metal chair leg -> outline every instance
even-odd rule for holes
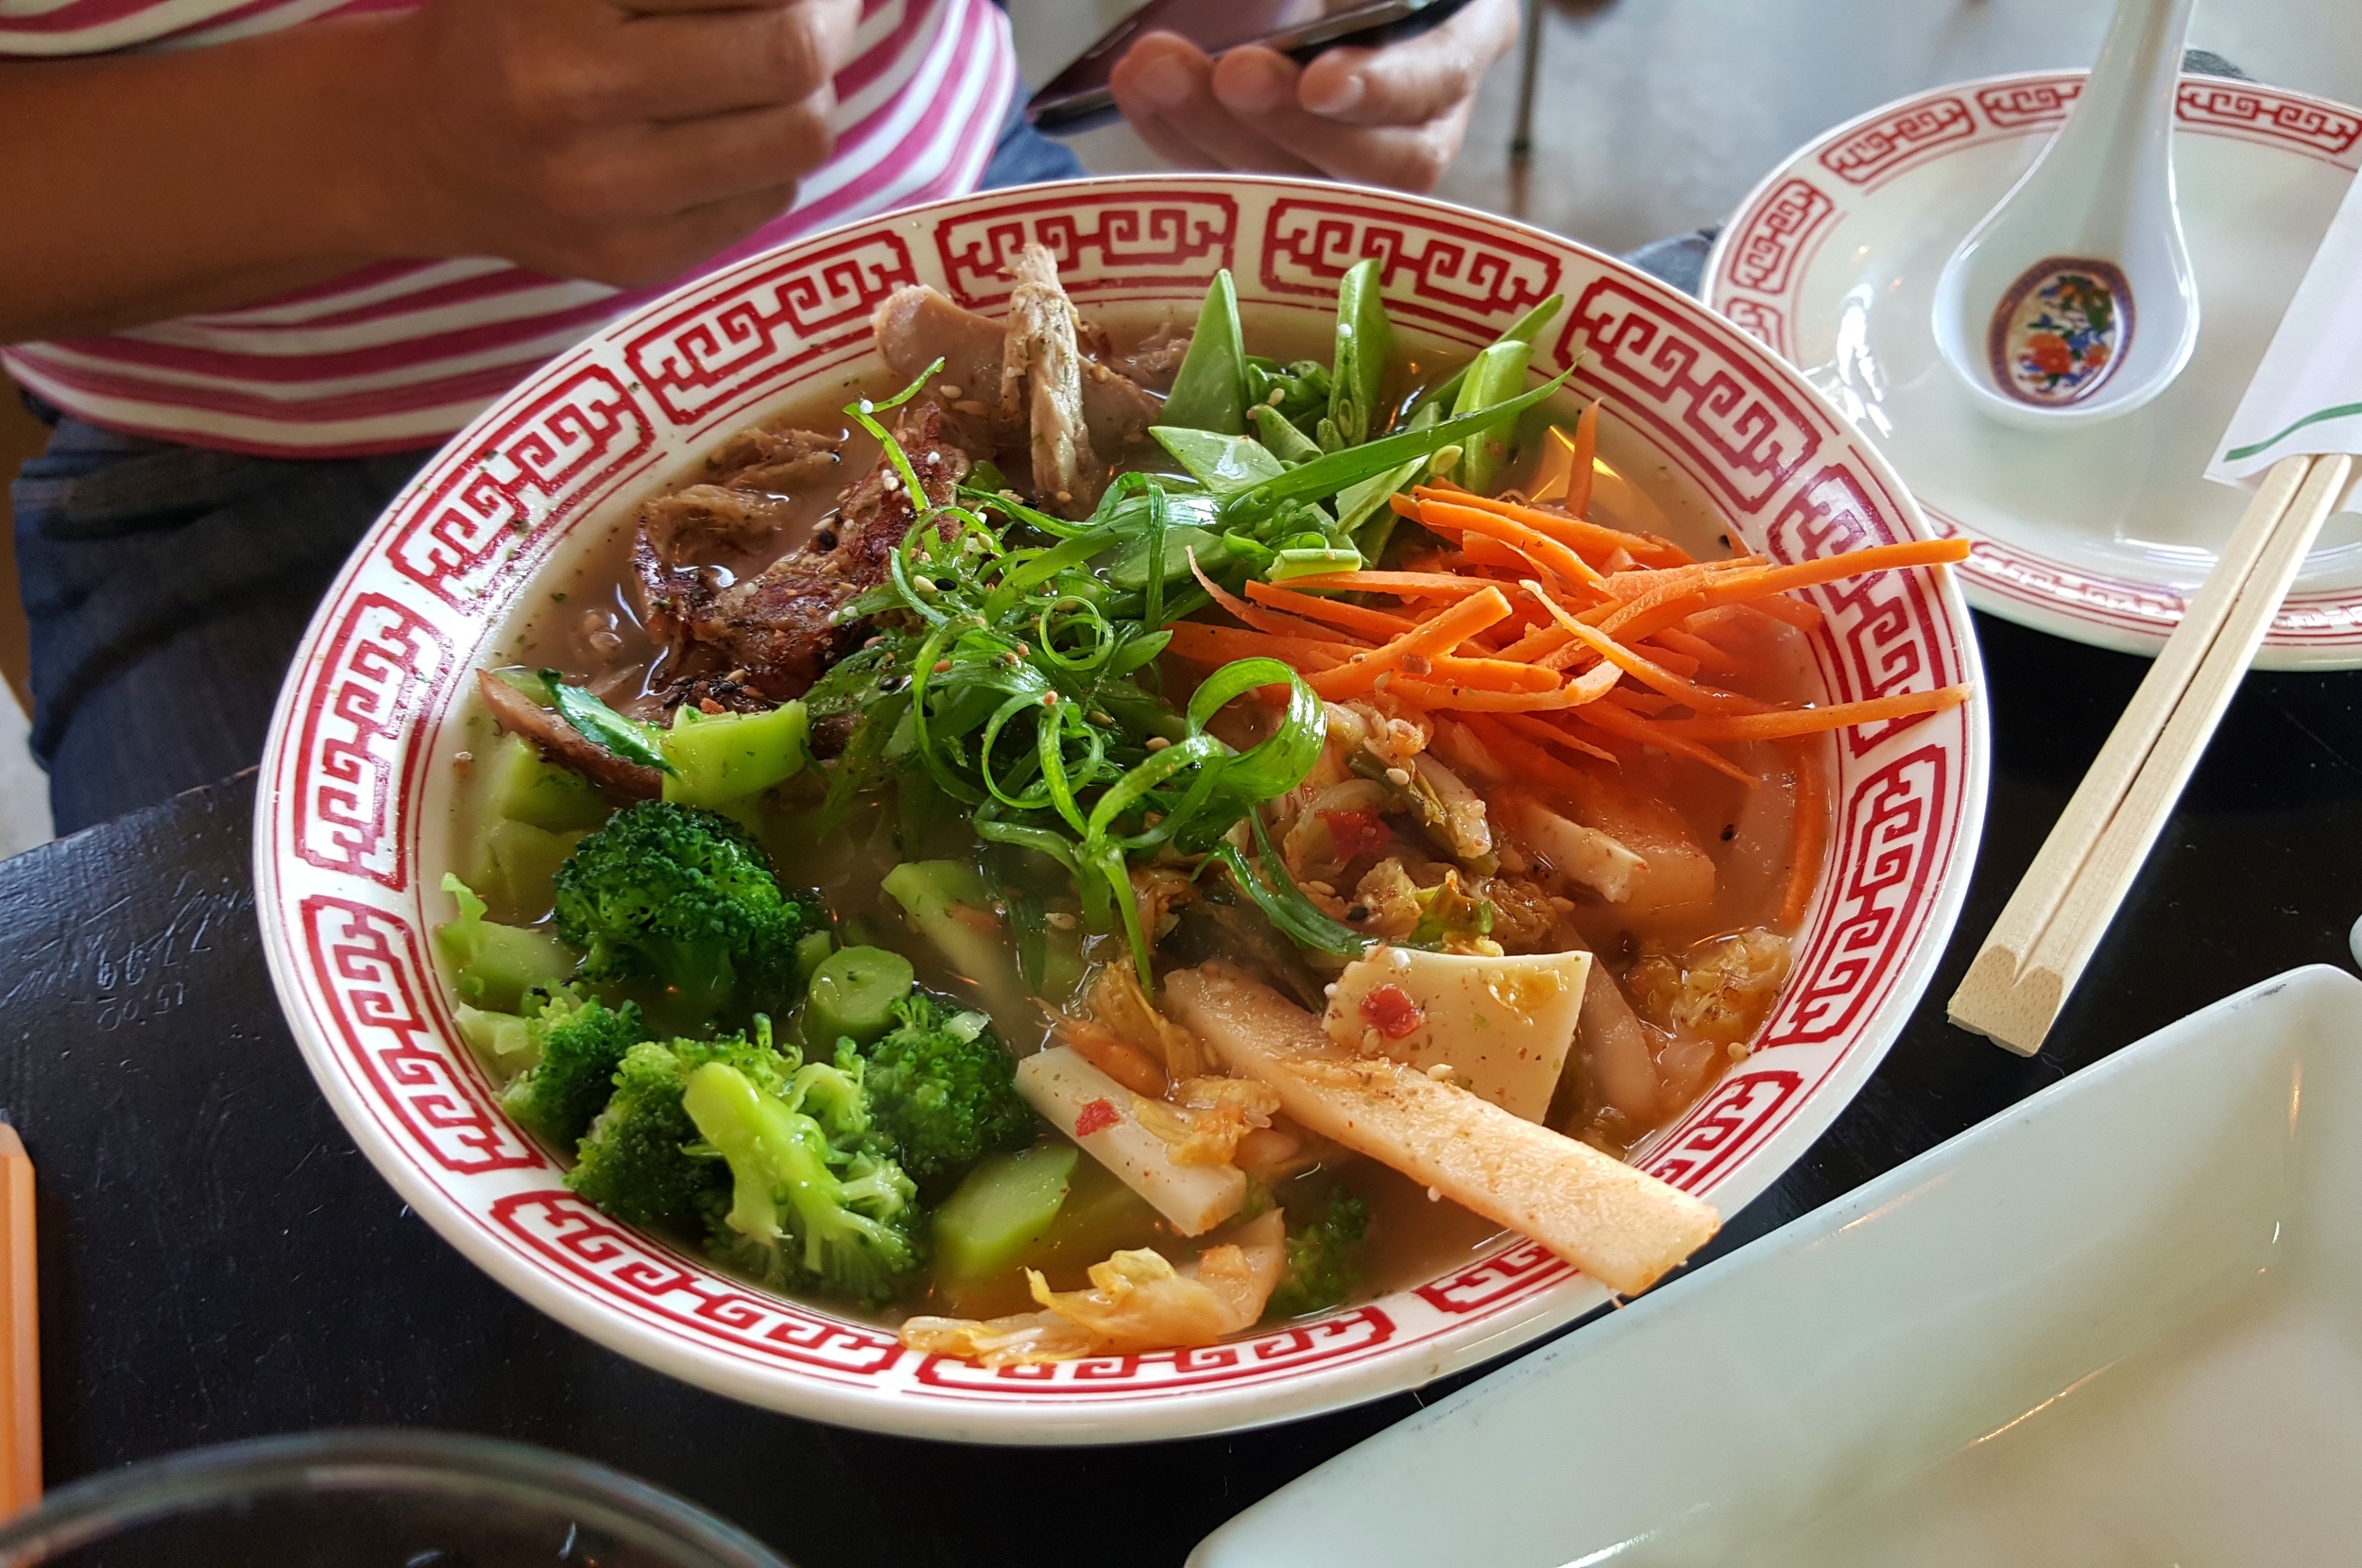
[[[1519,93],[1514,130],[1508,152],[1513,159],[1524,159],[1531,155],[1532,148],[1532,126],[1545,18],[1543,0],[1524,0],[1522,26]]]

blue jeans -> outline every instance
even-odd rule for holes
[[[433,452],[429,449],[367,458],[297,461],[265,459],[122,435],[35,407],[57,427],[44,454],[26,464],[12,490],[18,564],[31,637],[34,753],[48,772],[55,827],[64,835],[256,764],[286,666],[320,596],[368,527]],[[1034,132],[1013,107],[983,181],[988,189],[1084,174],[1073,153]]]

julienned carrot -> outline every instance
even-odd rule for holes
[[[1632,645],[1632,651],[1642,655],[1676,675],[1686,679],[1694,679],[1700,669],[1701,661],[1694,657],[1664,647],[1659,640],[1644,644]]]
[[[1577,619],[1549,597],[1536,582],[1520,585],[1553,615],[1570,635],[1588,645],[1603,658],[1652,689],[1680,701],[1702,713],[1754,713],[1766,711],[1770,706],[1751,698],[1709,690],[1685,679]]]
[[[1421,500],[1405,505],[1403,497],[1393,497],[1397,508],[1432,530],[1477,534],[1497,539],[1572,584],[1596,585],[1604,580],[1599,571],[1562,541],[1517,519],[1477,507],[1455,504],[1440,500]]]
[[[1498,585],[1487,584],[1477,593],[1440,611],[1412,631],[1356,656],[1346,668],[1328,673],[1312,682],[1315,691],[1331,701],[1368,692],[1378,674],[1390,672],[1412,657],[1429,661],[1450,654],[1472,635],[1510,617],[1511,605]]]
[[[1596,619],[1588,613],[1581,617],[1604,634],[1629,640],[1639,640],[1667,626],[1677,625],[1698,610],[1707,606],[1703,593],[1679,581],[1667,584],[1662,593],[1649,593]]]
[[[1367,646],[1364,639],[1334,632],[1330,628],[1250,605],[1225,590],[1204,571],[1191,549],[1188,558],[1191,574],[1215,604],[1246,624],[1275,636],[1343,641],[1352,648]]]
[[[1818,881],[1827,836],[1827,803],[1818,760],[1807,744],[1792,741],[1786,744],[1796,779],[1793,803],[1795,827],[1791,841],[1789,872],[1781,905],[1780,925],[1792,929],[1802,924]]]
[[[1580,709],[1600,701],[1620,677],[1620,672],[1604,663],[1551,691],[1513,691],[1477,689],[1395,675],[1386,688],[1389,694],[1404,702],[1431,710],[1491,713],[1537,712]]]
[[[1563,792],[1582,791],[1590,781],[1572,766],[1553,757],[1509,727],[1500,716],[1469,714],[1460,720],[1484,748],[1524,778]]]
[[[1701,636],[1681,627],[1668,627],[1652,634],[1652,639],[1664,650],[1682,654],[1690,659],[1695,668],[1692,672],[1709,670],[1724,673],[1737,672],[1743,669],[1727,652]]]
[[[1423,501],[1431,497],[1448,503],[1470,506],[1510,517],[1546,534],[1573,548],[1603,554],[1619,547],[1629,552],[1635,559],[1653,566],[1669,567],[1690,564],[1692,557],[1668,540],[1611,528],[1566,514],[1520,505],[1460,489],[1426,486],[1415,487],[1412,496]]]
[[[1969,698],[1972,689],[1964,684],[1928,690],[1820,707],[1749,714],[1703,715],[1693,719],[1666,721],[1664,727],[1689,740],[1724,741],[1780,739],[1883,721],[1922,716],[1959,706]]]
[[[1327,599],[1291,590],[1283,586],[1251,578],[1245,585],[1245,597],[1274,609],[1292,612],[1299,617],[1318,622],[1327,622],[1347,630],[1384,640],[1414,629],[1418,622],[1409,618],[1342,600]]]
[[[1302,576],[1287,579],[1289,588],[1301,592],[1375,591],[1404,597],[1462,598],[1494,586],[1488,579],[1462,577],[1440,572],[1365,570]]]
[[[1614,600],[1627,604],[1647,594],[1679,583],[1700,588],[1711,581],[1753,568],[1770,565],[1767,556],[1749,555],[1667,569],[1625,571],[1606,577],[1601,586],[1604,592]]]
[[[1970,541],[1963,538],[1904,541],[1874,546],[1789,565],[1770,568],[1744,583],[1719,584],[1707,590],[1712,604],[1749,602],[1760,597],[1882,571],[1956,562],[1966,559],[1972,551]]]
[[[1694,739],[1669,732],[1667,726],[1606,700],[1579,708],[1577,716],[1584,723],[1614,736],[1646,744],[1704,765],[1751,787],[1761,782]]]
[[[1527,713],[1506,713],[1498,716],[1498,722],[1539,743],[1557,745],[1584,756],[1619,766],[1621,761],[1615,753],[1572,735],[1561,724],[1537,715]]]
[[[1173,633],[1169,651],[1181,657],[1203,663],[1225,663],[1235,659],[1257,656],[1275,656],[1301,671],[1316,671],[1341,666],[1362,649],[1346,644],[1275,636],[1267,633],[1214,625],[1199,622],[1184,621],[1172,623],[1167,629]]]
[[[1565,511],[1576,519],[1586,519],[1592,496],[1600,401],[1595,400],[1582,414],[1577,422],[1567,490],[1564,504]]]
[[[1532,564],[1527,557],[1509,545],[1486,535],[1469,534],[1461,538],[1459,554],[1468,563],[1482,567],[1502,568],[1520,572],[1527,571]]]

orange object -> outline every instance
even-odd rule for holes
[[[0,1341],[7,1351],[0,1364],[6,1389],[0,1389],[0,1412],[5,1414],[5,1441],[0,1450],[0,1515],[13,1516],[37,1505],[43,1492],[34,1170],[16,1129],[0,1119],[0,1245],[4,1245],[7,1268],[5,1290],[0,1292]]]
[[[1480,496],[1464,490],[1419,486],[1412,493],[1421,501],[1431,498],[1453,504],[1474,507],[1515,519],[1575,549],[1595,551],[1603,554],[1618,547],[1628,551],[1635,560],[1659,568],[1691,564],[1693,558],[1669,540],[1617,530],[1565,514]]]
[[[1356,655],[1348,666],[1313,677],[1310,684],[1321,696],[1333,701],[1368,692],[1379,674],[1392,672],[1411,658],[1434,659],[1449,654],[1471,636],[1510,617],[1510,604],[1497,584],[1484,583],[1480,591],[1439,612],[1412,631],[1366,653]]]
[[[1789,877],[1783,897],[1780,919],[1783,926],[1792,929],[1802,924],[1819,879],[1828,829],[1826,793],[1817,761],[1806,744],[1791,741],[1788,747],[1796,775],[1794,808],[1795,829],[1791,845]]]
[[[1291,612],[1301,618],[1330,622],[1348,631],[1387,640],[1415,628],[1417,622],[1412,619],[1346,601],[1328,599],[1292,590],[1284,586],[1252,579],[1245,584],[1245,598],[1274,609]]]
[[[1488,537],[1515,550],[1528,561],[1545,568],[1572,584],[1596,585],[1603,581],[1602,574],[1564,542],[1521,520],[1482,508],[1461,505],[1440,500],[1421,501],[1407,508],[1423,525],[1431,529]]]
[[[1564,508],[1572,517],[1585,520],[1592,497],[1597,450],[1597,435],[1601,405],[1596,399],[1578,418]]]
[[[1690,719],[1663,721],[1663,729],[1695,741],[1728,741],[1783,739],[1869,723],[1923,716],[1964,704],[1972,690],[1966,685],[1956,685],[1929,690],[1820,707],[1746,714],[1707,715]]]

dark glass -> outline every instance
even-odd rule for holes
[[[54,1493],[34,1512],[0,1530],[0,1568],[185,1568],[196,1563],[248,1568],[788,1568],[784,1562],[744,1533],[672,1495],[601,1466],[522,1444],[431,1433],[348,1431],[251,1440],[171,1456],[89,1479]]]

